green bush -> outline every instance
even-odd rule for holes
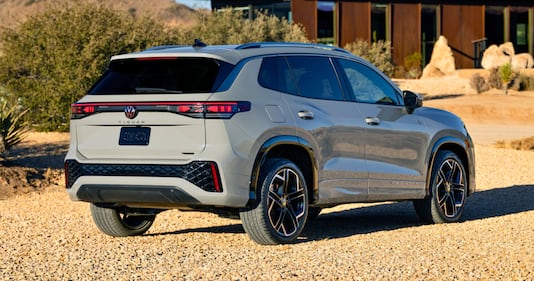
[[[79,99],[89,88],[105,69],[111,55],[141,50],[155,45],[175,43],[180,35],[167,32],[163,26],[147,18],[134,18],[125,13],[121,14],[107,7],[79,3],[70,7],[52,7],[43,13],[30,18],[15,29],[3,30],[0,39],[0,54],[0,83],[19,98],[21,105],[29,110],[27,116],[32,122],[34,129],[41,130],[66,131],[68,127],[70,104]]]
[[[404,58],[404,66],[407,72],[406,73],[406,78],[410,78],[412,79],[420,77],[422,73],[422,56],[420,52],[414,52]]]
[[[394,74],[395,68],[392,62],[392,53],[391,46],[390,42],[378,41],[371,44],[364,40],[358,40],[355,42],[349,43],[343,47],[354,54],[363,58],[367,60],[373,64],[388,76],[392,76]]]
[[[8,106],[8,102],[5,98],[4,100],[0,101],[0,155],[4,153],[14,146],[21,142],[24,138],[28,130],[27,122],[23,121],[23,117],[27,112],[27,110],[21,112],[18,105],[12,106]]]

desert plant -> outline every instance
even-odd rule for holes
[[[370,43],[364,40],[358,40],[344,46],[344,48],[354,54],[363,58],[367,60],[373,64],[388,76],[392,76],[394,74],[395,68],[392,62],[392,57],[391,44],[388,42],[381,41]]]
[[[404,68],[406,69],[406,73],[405,74],[406,78],[416,78],[420,77],[422,70],[422,56],[420,52],[414,52],[404,58]]]
[[[521,150],[530,151],[534,151],[534,137],[530,137],[526,138],[517,140],[507,141],[502,140],[497,142],[495,145],[499,148],[503,148]]]
[[[488,83],[490,88],[500,89],[503,87],[501,77],[500,79],[499,73],[499,69],[497,68],[493,68],[489,70],[489,75],[487,83]]]
[[[18,105],[12,106],[8,106],[7,100],[0,101],[0,155],[4,154],[8,150],[19,143],[24,139],[25,135],[28,131],[28,126],[27,122],[23,121],[23,117],[28,110],[20,111]]]
[[[486,91],[489,90],[489,86],[485,79],[478,73],[476,73],[472,75],[470,81],[470,86],[478,92],[476,93],[481,93]]]
[[[522,75],[520,75],[517,80],[519,81],[519,90],[524,91],[534,91],[534,76]]]
[[[512,83],[515,77],[515,75],[513,71],[510,63],[507,63],[499,67],[498,72],[500,78],[502,82],[503,89],[505,94],[508,94],[508,89],[510,85],[511,81]]]
[[[174,44],[179,38],[179,34],[166,32],[164,27],[150,19],[138,17],[134,18],[126,13],[119,13],[105,6],[76,2],[76,5],[51,7],[44,12],[30,18],[16,28],[4,30],[0,37],[0,51],[3,55],[0,59],[0,83],[20,99],[22,106],[29,109],[26,116],[32,120],[32,125],[38,130],[51,130],[66,131],[68,127],[70,105],[84,94],[105,69],[109,58],[115,54],[136,51],[160,44]]]

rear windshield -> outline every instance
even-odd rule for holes
[[[215,91],[226,75],[230,72],[232,65],[218,60],[206,58],[143,58],[139,59],[115,60],[110,62],[108,69],[89,91],[89,94],[123,94],[178,93],[198,93],[211,92]]]

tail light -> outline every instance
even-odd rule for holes
[[[137,102],[127,103],[123,102],[113,103],[76,103],[71,105],[71,119],[80,119],[96,113],[109,112],[124,112],[126,107],[133,106],[137,111],[146,112],[169,112],[188,116],[194,118],[217,119],[230,119],[237,113],[250,111],[251,107],[251,103],[246,101],[225,101],[221,102]]]

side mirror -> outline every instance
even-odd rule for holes
[[[422,107],[423,101],[422,97],[418,94],[415,93],[411,91],[403,91],[403,98],[406,109],[408,113],[409,114],[413,114],[414,110],[420,107]]]

